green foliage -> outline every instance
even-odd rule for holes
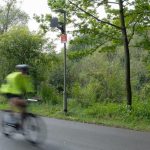
[[[119,110],[120,110],[119,106],[114,103],[108,103],[110,104],[104,103],[96,103],[94,104],[90,107],[87,109],[86,109],[84,113],[87,113],[85,114],[92,116],[90,117],[100,118],[104,118],[106,117],[110,118],[114,117],[113,118],[119,114],[120,113]]]
[[[96,52],[93,56],[90,56],[83,59],[77,62],[74,62],[74,66],[73,68],[76,73],[75,83],[72,88],[73,98],[77,99],[83,103],[85,102],[85,105],[90,105],[91,103],[105,101],[110,101],[121,102],[125,95],[124,90],[123,67],[120,62],[120,57],[122,57],[122,52],[121,54],[115,53],[110,53],[104,54],[106,53],[101,54]]]
[[[45,33],[49,31],[50,29],[50,28],[49,24],[51,19],[52,19],[52,15],[48,14],[44,15],[43,14],[40,16],[39,16],[35,14],[34,13],[34,17],[33,17],[37,22],[37,23],[41,24],[39,25],[43,32]]]
[[[60,95],[56,89],[50,85],[46,84],[47,83],[42,83],[39,90],[39,93],[38,93],[41,98],[42,98],[42,102],[47,103],[51,103],[49,104],[55,105],[61,103],[61,99]]]
[[[131,78],[133,94],[138,100],[134,99],[134,103],[132,112],[128,111],[124,104],[125,94],[126,96],[124,74],[125,60],[122,46],[123,44],[120,30],[106,24],[99,22],[83,12],[69,2],[67,3],[63,0],[48,0],[48,3],[52,10],[62,8],[67,11],[67,23],[73,23],[75,31],[72,33],[76,37],[71,41],[70,41],[67,53],[69,60],[67,58],[67,97],[69,100],[69,106],[71,106],[70,114],[81,114],[82,119],[87,116],[98,120],[103,119],[117,119],[129,123],[133,120],[143,119],[150,120],[149,103],[150,98],[149,89],[150,91],[149,83],[150,79],[149,50],[150,37],[149,36],[149,5],[148,1],[137,0],[129,1],[130,0],[124,1],[124,10],[129,42],[131,58]],[[52,51],[54,48],[53,41],[47,44],[47,39],[43,38],[43,34],[30,32],[28,28],[20,26],[15,27],[11,27],[6,33],[0,35],[0,53],[1,57],[0,62],[0,81],[1,83],[7,73],[14,70],[14,66],[19,63],[28,63],[31,67],[31,73],[36,81],[38,94],[42,99],[43,105],[59,105],[59,108],[55,109],[54,106],[51,111],[60,111],[60,105],[62,105],[62,100],[64,73],[64,60],[63,52],[57,54]],[[109,22],[115,25],[120,26],[119,10],[103,1],[72,0],[73,3],[99,18],[98,9],[101,5],[104,5],[107,14],[107,18],[100,18],[104,21]],[[49,24],[52,15],[43,16],[39,17],[34,15],[38,22],[42,23],[42,27],[46,33],[50,28],[45,25]],[[61,22],[62,13],[58,13]]]
[[[30,32],[28,28],[26,27],[22,27],[18,26],[13,28],[7,32],[1,35],[0,36],[0,53],[2,58],[1,61],[2,66],[0,67],[3,79],[4,79],[5,76],[12,71],[14,71],[16,63],[17,64],[29,64],[31,67],[31,71],[33,76],[35,77],[36,71],[38,71],[38,66],[39,64],[37,60],[40,59],[42,48],[45,42],[46,42],[42,36],[42,35]],[[5,70],[4,68],[3,66],[5,66]]]
[[[85,108],[81,108],[83,109],[82,114],[83,114],[92,118],[95,120],[96,118],[97,122],[99,120],[107,120],[105,119],[112,120],[119,120],[119,122],[123,122],[123,124],[127,124],[125,123],[131,124],[129,123],[134,124],[134,123],[139,121],[139,125],[141,121],[150,121],[150,107],[149,102],[147,103],[140,102],[134,99],[135,100],[133,106],[132,111],[128,111],[128,110],[125,104],[123,102],[123,104],[111,103],[105,103],[107,102],[99,103],[95,103],[92,105]]]
[[[121,104],[119,105],[115,103],[96,103],[84,110],[84,112],[85,114],[90,116],[94,118],[101,119],[117,119],[121,121],[121,120],[125,123],[134,123],[134,121],[136,122],[140,120],[150,120],[150,107],[149,102],[147,103],[140,102],[138,101],[134,101],[133,107],[132,111],[128,111],[126,106],[125,104]]]
[[[150,103],[145,104],[145,103],[137,101],[138,100],[134,99],[133,107],[132,111],[129,111],[124,103],[118,105],[118,103],[104,103],[106,102],[96,103],[91,105],[87,107],[82,107],[75,101],[71,99],[69,99],[68,112],[67,114],[62,112],[63,108],[61,103],[61,105],[54,105],[46,103],[39,104],[35,104],[31,105],[29,110],[40,115],[58,118],[84,122],[100,124],[118,127],[123,127],[137,130],[141,130],[150,131],[150,125],[149,127],[150,119]],[[0,108],[5,107],[2,104]]]
[[[81,105],[82,107],[86,107],[90,105],[92,102],[93,101],[90,101],[88,93],[86,93],[87,91],[86,92],[84,87],[84,89],[78,84],[80,83],[76,83],[72,88],[72,95],[76,100],[77,104]],[[91,99],[91,96],[90,97]]]
[[[7,103],[8,102],[6,98],[4,96],[0,95],[0,104],[2,104],[2,105]]]
[[[142,88],[141,90],[140,97],[143,102],[148,101],[146,100],[150,100],[150,91],[149,93],[150,89],[150,83],[146,83]]]
[[[58,60],[55,54],[49,53],[48,54],[44,53],[40,53],[40,54],[36,59],[35,57],[35,61],[32,65],[31,72],[34,78],[35,82],[37,86],[38,89],[40,86],[41,82],[49,81],[50,79],[50,72],[52,72],[52,68],[59,62],[57,62]]]
[[[49,75],[49,83],[52,85],[61,93],[63,92],[63,78],[64,80],[63,71],[63,65],[62,60],[60,64],[60,62],[52,68],[52,70],[50,74]]]
[[[15,64],[23,63],[27,63],[31,64],[34,60],[39,54],[39,52],[41,49],[42,45],[44,41],[43,42],[42,36],[34,33],[32,33],[27,29],[29,28],[23,27],[15,27],[8,32],[1,35],[0,44],[0,50],[2,55],[6,58],[10,60]]]
[[[133,111],[131,115],[133,116],[131,117],[135,117],[137,119],[145,119],[150,120],[150,101],[140,102],[142,101],[135,101],[134,104]]]
[[[76,37],[70,44],[69,50],[76,50],[75,52],[71,52],[69,55],[70,58],[77,58],[77,57],[81,58],[90,54],[97,50],[100,50],[100,52],[107,51],[115,50],[117,46],[123,45],[120,29],[116,28],[110,24],[112,24],[121,27],[120,18],[119,4],[118,1],[113,2],[116,4],[109,3],[109,1],[92,1],[70,0],[66,2],[63,0],[59,1],[55,0],[48,0],[48,4],[52,10],[61,9],[59,8],[66,10],[67,12],[67,24],[72,23],[70,24],[74,25],[74,30],[72,34]],[[131,40],[135,39],[134,34],[138,31],[144,30],[149,26],[150,10],[150,6],[148,0],[144,1],[140,0],[131,0],[133,1],[125,0],[127,1],[122,1],[123,3],[124,13],[126,26],[129,42],[130,44]],[[101,17],[99,13],[99,8],[100,10],[101,6],[104,6],[107,17]],[[143,44],[139,43],[140,46],[144,45],[148,45],[143,42],[142,41]],[[101,21],[97,21],[97,19],[103,20]],[[82,11],[86,11],[88,13],[86,13]],[[119,7],[114,7],[114,6],[118,6]],[[57,14],[61,15],[61,13]],[[91,16],[92,14],[94,18]],[[71,17],[74,16],[76,17]]]
[[[48,0],[48,5],[52,6],[54,8],[60,8],[61,9],[62,7],[62,10],[65,6],[65,1],[67,0]]]
[[[5,5],[1,7],[0,5],[0,34],[1,34],[8,31],[11,27],[12,29],[12,26],[21,25],[25,25],[27,22],[29,18],[29,16],[23,11],[18,8],[17,9],[17,5],[16,0],[5,0],[5,1],[3,0]]]
[[[83,107],[86,107],[91,105],[100,99],[102,101],[104,100],[99,98],[103,97],[101,96],[103,95],[102,86],[100,84],[92,82],[93,83],[89,84],[85,87],[80,87],[82,86],[78,83],[75,84],[72,88],[72,95],[73,97],[77,102],[79,104]]]

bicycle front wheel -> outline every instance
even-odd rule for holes
[[[44,142],[44,141],[46,137],[46,128],[45,124],[42,119],[42,118],[33,114],[29,113],[28,113],[25,118],[23,126],[23,132],[25,137],[27,141],[31,142],[33,144],[38,144]]]

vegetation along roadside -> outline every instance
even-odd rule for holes
[[[94,104],[90,106],[86,107],[81,106],[81,105],[76,103],[76,101],[70,99],[68,109],[69,109],[68,113],[65,114],[63,111],[63,106],[61,103],[59,104],[41,103],[34,103],[30,104],[29,109],[32,112],[42,116],[55,118],[81,122],[86,123],[92,123],[99,125],[103,125],[122,128],[126,128],[135,130],[144,131],[150,131],[150,102],[148,103],[142,103],[136,102],[133,104],[133,108],[132,111],[127,110],[126,106],[125,104],[107,103],[106,102]],[[9,108],[6,102],[1,102],[0,107],[1,110]]]

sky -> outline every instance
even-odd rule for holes
[[[28,26],[31,32],[32,31],[38,31],[39,29],[39,25],[33,18],[34,14],[35,14],[39,16],[42,14],[47,14],[51,13],[51,11],[49,7],[48,8],[47,0],[17,0],[17,7],[20,8],[20,9],[28,14],[30,18],[28,22]],[[63,47],[63,45],[58,37],[56,41],[55,39],[57,38],[56,33],[49,33],[49,35],[53,34],[53,38],[55,41],[54,42],[56,45],[56,52],[60,52]],[[0,5],[2,5],[5,3],[1,0],[0,1]]]
[[[29,28],[31,31],[36,30],[34,31],[38,30],[39,26],[37,22],[33,19],[33,15],[36,14],[40,16],[42,14],[51,13],[51,11],[47,4],[47,0],[21,0],[22,1],[22,3],[18,3],[19,8],[27,13],[30,17],[29,23],[28,24]],[[19,2],[20,0],[16,0]]]
[[[17,6],[22,10],[26,12],[30,17],[30,19],[28,25],[30,30],[32,31],[34,30],[38,30],[39,26],[37,22],[33,19],[33,15],[36,14],[40,16],[42,14],[52,13],[51,12],[51,11],[49,7],[48,8],[47,0],[17,0]],[[0,0],[0,5],[3,5],[4,4],[3,0]]]
[[[29,15],[30,19],[28,23],[28,28],[29,26],[30,31],[38,31],[39,29],[39,24],[33,19],[33,15],[35,14],[40,16],[42,14],[47,14],[51,13],[51,11],[49,7],[48,8],[47,0],[17,0],[17,4],[20,9],[24,11]],[[63,47],[63,45],[60,40],[61,39],[55,40],[54,44],[55,43],[57,45],[56,47],[56,51],[60,51]],[[68,39],[70,39],[73,37],[70,35],[68,35]],[[102,17],[104,13],[101,9],[101,15]],[[0,0],[0,4],[4,3],[2,1],[2,0]],[[51,33],[54,35],[56,35],[56,33]],[[57,36],[53,37],[56,38],[56,37]]]
[[[18,1],[18,4],[19,8],[27,13],[30,17],[30,19],[28,23],[28,28],[29,26],[30,31],[38,31],[39,29],[39,24],[33,19],[33,15],[35,14],[40,16],[41,14],[45,14],[43,15],[51,13],[51,11],[49,7],[48,8],[47,0],[16,0]],[[55,45],[56,43],[56,52],[60,52],[63,47],[63,45],[60,40],[60,38],[57,38],[57,41],[56,38],[57,37],[56,34],[58,33],[50,33],[48,34],[52,39],[51,34],[53,34],[54,42]],[[19,3],[19,1],[21,1],[21,3]]]

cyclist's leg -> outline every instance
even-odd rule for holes
[[[12,108],[17,108],[21,114],[21,127],[23,125],[26,112],[26,105],[27,107],[26,101],[19,97],[14,97],[16,98],[12,98],[11,101]]]
[[[19,109],[20,112],[22,113],[26,112],[26,104],[27,106],[26,101],[19,97],[16,97],[11,99],[12,106],[13,106]]]
[[[12,100],[14,97],[14,95],[9,93],[5,93],[7,94],[3,94],[3,95],[8,102],[9,106],[8,104],[8,110],[5,111],[9,112],[7,119],[8,122],[9,120],[12,124],[15,120],[14,121],[15,117],[14,119],[14,113],[16,110],[15,106],[13,105]]]

